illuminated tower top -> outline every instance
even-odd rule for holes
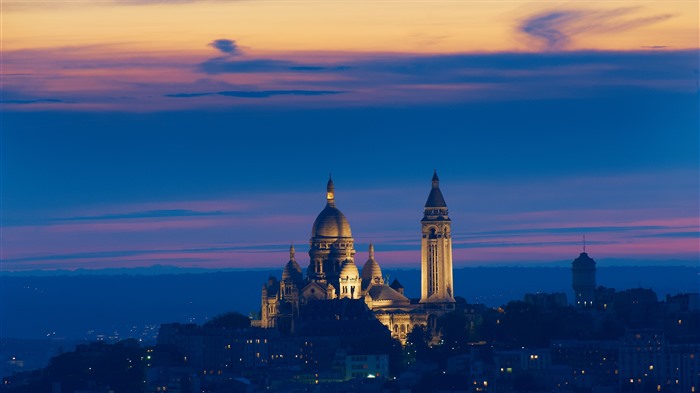
[[[432,179],[432,187],[429,195],[427,200],[425,204],[425,209],[432,208],[447,208],[446,203],[439,187],[439,178],[435,170]]]

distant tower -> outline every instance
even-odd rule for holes
[[[453,286],[452,252],[451,235],[451,221],[448,215],[447,206],[439,187],[439,179],[435,171],[432,180],[432,187],[424,208],[424,216],[421,222],[422,229],[421,260],[422,281],[421,290],[421,303],[454,303]]]
[[[572,262],[572,285],[574,292],[574,298],[575,306],[580,307],[592,307],[595,296],[596,282],[596,263],[585,251],[585,236],[584,238],[583,252]]]

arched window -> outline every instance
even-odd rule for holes
[[[430,228],[429,237],[431,239],[437,239],[436,228],[432,227]]]

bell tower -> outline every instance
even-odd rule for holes
[[[421,221],[422,231],[421,254],[421,273],[422,279],[420,303],[454,303],[452,257],[451,228],[451,221],[448,215],[447,206],[439,187],[439,179],[435,171],[432,180],[432,187],[424,208],[424,215]]]

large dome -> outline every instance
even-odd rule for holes
[[[312,233],[312,237],[330,237],[334,238],[341,237],[352,237],[351,228],[346,218],[341,211],[334,206],[327,205],[318,216],[313,224]]]
[[[329,238],[352,237],[350,226],[346,218],[340,210],[336,208],[334,197],[334,186],[332,180],[329,179],[327,187],[327,205],[315,220],[312,230],[312,237],[324,237]]]

